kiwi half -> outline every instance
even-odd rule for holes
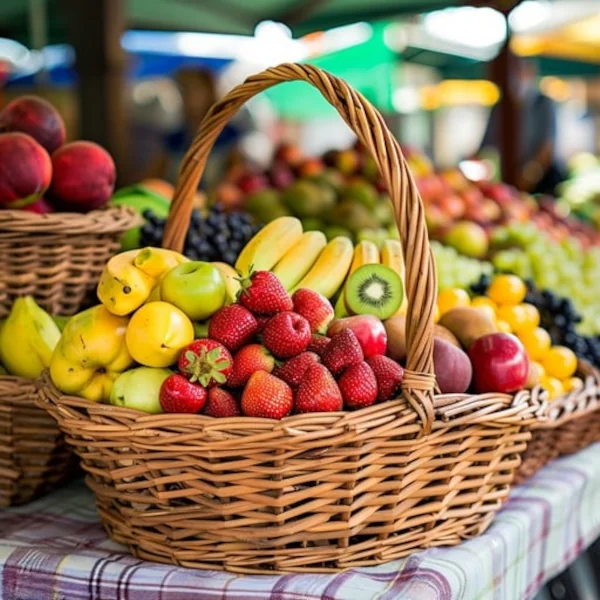
[[[345,299],[347,307],[353,314],[371,314],[383,320],[389,318],[397,312],[402,302],[404,294],[403,284],[399,274],[389,267],[381,264],[366,264],[357,269],[349,278],[345,290]]]

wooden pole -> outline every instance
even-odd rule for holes
[[[95,0],[91,1],[73,0],[62,0],[70,40],[76,52],[76,67],[78,78],[78,90],[80,137],[101,144],[110,152],[117,166],[119,184],[129,181],[129,126],[125,95],[125,55],[121,46],[121,37],[125,29],[124,0]]]

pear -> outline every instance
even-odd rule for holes
[[[0,360],[10,374],[28,378],[37,378],[44,369],[48,367],[53,351],[59,340],[61,333],[58,327],[50,315],[38,306],[32,296],[27,296],[16,299],[0,333]]]

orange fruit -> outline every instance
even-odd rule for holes
[[[583,387],[584,383],[579,377],[571,377],[566,379],[562,382],[565,392],[569,392],[573,390],[580,389]]]
[[[496,322],[496,326],[497,326],[499,332],[504,333],[512,333],[512,331],[510,325],[505,321],[501,320],[497,320]]]
[[[554,399],[564,393],[563,385],[561,381],[555,377],[547,376],[542,380],[542,386],[548,391],[550,399]]]
[[[501,305],[498,309],[497,314],[497,318],[502,321],[505,321],[510,327],[512,332],[517,332],[521,330],[526,322],[527,315],[522,305]]]
[[[488,296],[495,302],[500,305],[515,305],[521,303],[524,299],[527,292],[526,286],[520,278],[514,275],[497,275],[493,280],[488,290]]]
[[[539,327],[535,327],[537,328],[521,330],[517,335],[523,344],[531,360],[541,361],[545,368],[546,367],[542,360],[550,349],[551,343],[551,338],[547,331]]]
[[[520,305],[525,316],[525,321],[521,329],[532,329],[538,327],[540,323],[540,314],[538,310],[534,305],[528,303],[524,303]]]
[[[441,316],[453,308],[462,307],[466,307],[470,305],[470,298],[468,294],[465,290],[458,288],[450,288],[443,290],[438,296],[437,303]]]
[[[577,367],[577,357],[571,350],[563,346],[554,346],[546,353],[542,361],[546,371],[549,375],[557,378],[563,380],[573,376]]]

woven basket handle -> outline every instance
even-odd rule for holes
[[[418,414],[425,433],[429,432],[434,418],[433,405],[433,392],[435,384],[432,353],[433,345],[433,316],[437,291],[435,264],[430,250],[422,203],[417,188],[398,144],[390,132],[379,112],[361,95],[342,80],[313,66],[296,64],[283,64],[250,77],[232,90],[210,109],[200,126],[190,149],[184,157],[165,229],[163,245],[167,248],[182,252],[193,205],[193,196],[196,191],[212,146],[225,125],[245,102],[260,92],[282,82],[304,81],[314,86],[339,113],[361,142],[371,153],[386,184],[392,201],[406,264],[406,282],[408,306],[406,326],[407,348],[407,367],[403,384],[404,395]]]

